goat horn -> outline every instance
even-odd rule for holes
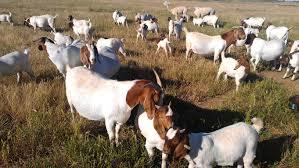
[[[161,88],[163,91],[163,88],[162,83],[159,76],[155,70],[153,68],[153,71],[155,75],[157,83]]]

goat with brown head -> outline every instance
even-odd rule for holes
[[[226,42],[226,47],[227,45],[226,49],[227,48],[232,44],[236,44],[237,40],[244,40],[246,39],[246,35],[242,27],[238,27],[240,28],[235,28],[229,31],[222,34],[221,33],[221,38],[225,40]]]

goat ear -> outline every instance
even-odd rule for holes
[[[144,108],[147,113],[147,115],[149,119],[153,119],[154,115],[156,111],[155,103],[154,102],[155,90],[154,92],[151,88],[149,91],[148,90],[144,98],[143,104]],[[144,89],[147,90],[149,89]]]
[[[162,125],[161,121],[157,120],[159,119],[154,118],[153,124],[155,129],[161,138],[161,139],[165,139],[166,137],[166,132],[163,125]]]

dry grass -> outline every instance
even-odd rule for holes
[[[116,9],[120,9],[132,20],[136,12],[145,10],[157,16],[163,31],[168,27],[167,18],[169,14],[162,5],[160,0],[147,1],[143,0],[133,0],[129,1],[121,0],[115,1],[103,0],[99,1],[93,0],[81,1],[77,0],[53,1],[38,0],[1,0],[0,5],[1,11],[11,11],[14,15],[14,19],[19,25],[12,27],[7,24],[0,24],[0,56],[15,50],[21,50],[29,45],[31,50],[30,57],[34,73],[37,77],[37,81],[31,81],[27,76],[20,86],[16,84],[16,76],[0,77],[0,167],[141,167],[160,166],[160,156],[156,156],[154,162],[149,163],[142,138],[136,142],[130,123],[121,130],[122,144],[117,150],[110,147],[105,129],[101,122],[91,122],[77,117],[76,121],[72,123],[65,95],[64,81],[48,58],[46,53],[38,51],[32,41],[42,36],[51,36],[49,32],[39,30],[35,32],[31,29],[22,26],[23,18],[31,15],[50,14],[60,14],[56,23],[56,27],[68,34],[74,35],[69,31],[65,29],[67,16],[71,14],[79,18],[91,18],[95,31],[95,37],[114,37],[125,38],[125,47],[130,55],[129,59],[121,59],[123,66],[118,76],[122,80],[141,78],[154,79],[150,68],[157,68],[162,75],[168,98],[173,100],[173,107],[177,115],[177,123],[192,128],[196,131],[211,131],[238,121],[247,121],[255,115],[265,119],[267,130],[261,134],[261,142],[259,146],[255,165],[259,167],[298,167],[299,143],[297,138],[298,132],[298,122],[292,112],[288,109],[287,100],[289,96],[293,94],[293,90],[287,90],[276,82],[267,79],[255,80],[256,75],[252,74],[252,80],[243,85],[238,93],[234,92],[234,81],[222,82],[215,82],[217,67],[208,59],[200,58],[193,54],[192,59],[186,61],[184,57],[184,41],[173,41],[175,52],[173,57],[166,58],[162,52],[155,56],[156,42],[135,44],[136,25],[132,22],[129,29],[117,27],[112,22],[112,12]],[[210,27],[198,28],[188,23],[187,27],[191,30],[195,30],[212,35],[225,31],[238,24],[240,19],[249,16],[266,16],[272,23],[296,27],[291,32],[290,39],[299,39],[299,22],[295,11],[299,6],[284,6],[268,3],[234,3],[183,1],[176,1],[176,4],[183,4],[189,6],[210,6],[214,7],[222,20],[226,23],[224,28],[214,30]],[[201,108],[200,104],[221,94],[224,99],[216,108],[210,109]],[[186,167],[187,163],[184,161],[179,163],[175,162],[170,165],[173,167]],[[231,55],[236,57],[244,53],[244,49],[238,49]],[[192,115],[192,120],[187,119]]]

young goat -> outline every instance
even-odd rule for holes
[[[13,27],[12,15],[10,11],[8,14],[0,14],[0,23],[3,22],[7,22],[11,24]]]
[[[137,43],[140,36],[142,39],[142,40],[146,40],[146,38],[148,31],[148,26],[146,24],[142,23],[141,23],[139,29],[135,31],[137,31],[137,36],[136,41]]]
[[[209,55],[214,54],[214,62],[219,59],[219,54],[224,55],[225,53],[226,48],[230,46],[232,44],[234,44],[241,40],[245,40],[246,38],[245,32],[244,32],[243,28],[235,28],[227,32],[220,35],[215,36],[211,36],[197,32],[190,32],[185,28],[183,28],[184,31],[186,35],[186,59],[187,59],[190,52],[191,51],[197,54],[204,55]]]
[[[256,150],[258,142],[259,137],[259,133],[264,125],[262,120],[258,118],[254,118],[251,120],[253,124],[251,125],[241,122],[231,125],[210,133],[186,133],[182,130],[175,130],[171,128],[167,131],[163,152],[167,154],[173,154],[175,158],[185,158],[189,163],[188,168],[198,167],[207,168],[212,168],[213,164],[215,163],[220,166],[233,166],[236,162],[239,168],[243,167],[248,168],[252,168],[253,161],[256,156]]]
[[[147,116],[147,112],[140,106],[139,106],[137,115],[135,119],[135,123],[136,127],[140,130],[141,134],[146,138],[145,147],[146,149],[150,159],[152,160],[152,159],[154,155],[154,150],[152,149],[156,148],[162,152],[162,165],[161,163],[161,168],[166,168],[166,163],[167,155],[163,152],[163,148],[165,140],[167,130],[171,128],[173,125],[173,113],[169,103],[169,105],[167,106],[158,106],[153,119],[151,121]]]
[[[241,81],[246,78],[246,77],[250,71],[250,64],[248,60],[244,57],[239,58],[241,59],[236,60],[232,58],[227,58],[224,56],[222,56],[222,61],[220,65],[219,70],[217,75],[216,80],[219,80],[220,75],[223,73],[225,73],[224,78],[226,81],[228,76],[231,77],[235,78],[236,86],[236,91],[238,91],[239,87]]]
[[[256,28],[257,28],[261,29],[264,23],[266,18],[265,17],[261,18],[263,17],[251,17],[249,18],[248,18],[241,20],[241,25],[245,27]]]
[[[291,80],[295,80],[296,78],[297,73],[299,70],[299,50],[295,51],[289,54],[288,57],[288,64],[286,72],[283,77],[283,79],[287,78],[292,67],[293,69],[294,67],[293,75],[291,79]]]
[[[78,20],[76,19],[71,15],[68,16],[69,22],[69,26],[78,37],[79,39],[81,34],[85,36],[85,40],[88,40],[91,36],[91,27],[92,25],[89,18],[88,22],[87,20]]]
[[[175,34],[177,40],[179,40],[181,35],[183,25],[184,19],[185,18],[180,18],[180,20],[179,21],[175,21],[171,20],[170,16],[168,19],[169,21],[169,41],[172,34]]]
[[[49,27],[53,30],[52,31],[56,32],[55,28],[54,27],[55,18],[59,15],[51,16],[53,15],[46,15],[36,16],[32,16],[28,18],[27,17],[24,21],[24,25],[29,27],[32,26],[35,31],[37,27],[41,28],[45,28]]]
[[[121,16],[123,16],[123,15],[119,10],[115,10],[112,15],[112,17],[114,21],[115,25],[117,22],[117,18]]]
[[[148,80],[119,81],[108,79],[99,74],[89,70],[86,68],[81,66],[67,70],[66,78],[65,82],[66,86],[66,94],[73,118],[74,120],[74,110],[76,109],[80,116],[94,121],[105,120],[105,124],[109,137],[110,143],[119,145],[119,132],[120,128],[129,118],[131,114],[131,111],[136,105],[141,104],[147,113],[147,117],[152,120],[155,116],[157,109],[155,105],[161,104],[163,97],[163,91],[160,86]]]
[[[25,49],[23,53],[16,51],[5,55],[1,57],[0,58],[0,76],[8,75],[17,74],[17,83],[19,83],[22,75],[22,72],[26,72],[31,78],[34,78],[33,72],[32,72],[30,63],[29,62],[29,49]]]
[[[167,37],[164,36],[166,35],[163,35],[158,43],[157,46],[156,54],[157,54],[160,48],[164,49],[166,56],[168,56],[168,50],[170,54],[172,54],[172,50],[170,46],[170,43]]]

